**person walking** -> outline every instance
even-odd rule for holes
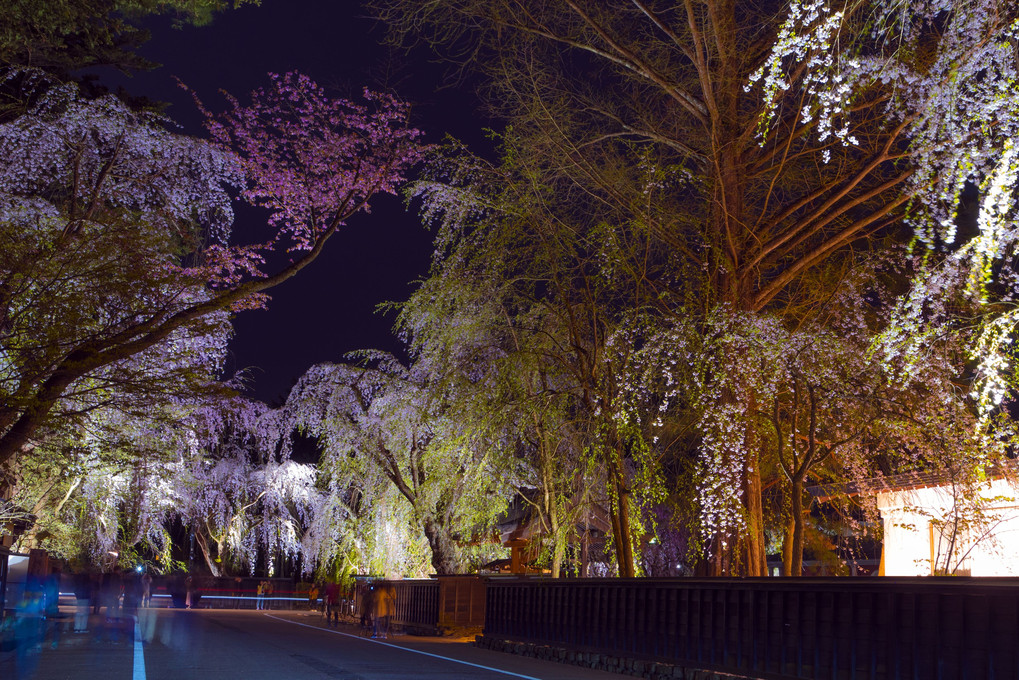
[[[325,603],[325,616],[327,625],[338,625],[339,620],[340,602],[340,587],[338,583],[330,582],[325,585],[325,593],[324,597]]]
[[[45,597],[40,579],[33,575],[29,575],[20,600],[14,610],[13,622],[15,658],[14,678],[30,678],[34,676],[39,663],[42,643],[45,632]]]
[[[105,609],[107,622],[112,623],[118,622],[121,614],[122,579],[120,571],[115,569],[113,572],[105,574],[103,578],[102,594],[103,602]]]
[[[373,618],[375,611],[375,592],[373,584],[369,584],[365,590],[360,603],[360,624],[362,634],[367,636],[371,633],[373,624]]]
[[[90,587],[90,598],[92,605],[92,614],[97,615],[104,605],[103,598],[103,576],[102,572],[90,573],[89,583]]]
[[[61,634],[64,623],[64,618],[59,609],[59,602],[61,575],[59,568],[53,567],[51,572],[45,579],[43,585],[44,601],[45,605],[46,633],[50,640],[52,649],[57,649],[61,638]]]
[[[263,610],[264,608],[265,584],[265,580],[259,582],[256,588],[256,610]]]
[[[84,571],[75,575],[74,582],[74,589],[76,600],[76,607],[73,630],[76,633],[84,633],[88,631],[88,626],[89,614],[91,606],[92,588],[90,575]]]
[[[150,606],[151,599],[152,575],[147,571],[141,576],[141,584],[142,588],[141,597],[141,606],[144,608]]]
[[[317,611],[317,605],[319,594],[319,588],[317,584],[313,582],[310,587],[308,592],[309,606],[309,611]]]
[[[383,639],[387,639],[390,628],[391,617],[395,612],[395,595],[392,584],[383,583],[377,588],[374,600],[374,629],[373,638]]]
[[[125,572],[123,579],[123,602],[122,606],[124,618],[131,619],[135,617],[141,601],[142,586],[140,578],[136,572]]]
[[[120,571],[116,569],[114,571],[103,575],[101,590],[102,603],[105,609],[105,625],[100,628],[100,640],[108,640],[119,643],[121,639],[121,611],[122,579]]]
[[[273,583],[268,579],[264,582],[265,585],[263,589],[265,596],[265,601],[264,608],[268,610],[271,609],[271,597],[274,591]]]

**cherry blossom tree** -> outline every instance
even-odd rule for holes
[[[187,437],[181,437],[181,419],[188,409],[183,402],[173,404],[168,400],[158,407],[149,400],[146,413],[132,413],[112,407],[97,407],[81,419],[74,431],[51,435],[40,443],[39,454],[21,460],[14,470],[13,499],[20,504],[31,507],[36,518],[35,527],[21,539],[21,548],[44,547],[52,553],[84,564],[109,565],[111,555],[123,555],[125,560],[141,552],[158,557],[165,566],[170,558],[171,543],[164,526],[172,508],[169,493],[170,467],[176,453],[187,447]]]
[[[493,112],[511,123],[516,163],[525,164],[536,202],[563,224],[602,224],[605,241],[649,233],[648,257],[627,263],[637,273],[658,257],[670,264],[654,298],[629,302],[632,309],[650,308],[667,319],[662,327],[686,326],[704,337],[702,349],[719,348],[711,329],[758,327],[747,315],[764,315],[759,325],[795,328],[830,294],[834,274],[867,251],[917,235],[920,242],[942,247],[956,240],[961,201],[967,182],[984,188],[979,239],[954,248],[980,282],[1008,258],[1009,213],[1016,114],[1014,42],[1016,8],[1010,3],[993,0],[977,2],[790,2],[780,6],[750,2],[513,2],[380,0],[374,4],[402,45],[426,43],[488,78],[487,100]],[[695,388],[704,452],[704,504],[718,509],[717,546],[726,543],[731,556],[716,563],[725,573],[759,575],[765,570],[765,526],[761,472],[766,443],[756,429],[757,393],[742,381],[753,367],[729,361],[731,371]],[[1007,316],[995,315],[978,342],[983,407],[990,414],[1007,387],[993,379],[1008,364],[1001,351],[1012,328]],[[923,320],[925,293],[904,304],[898,350],[909,352],[910,329]],[[935,294],[944,293],[952,273],[927,277]],[[736,352],[756,331],[730,345]]]
[[[289,433],[283,430],[281,415],[260,402],[235,398],[210,404],[194,412],[189,419],[198,446],[182,451],[170,467],[171,516],[190,528],[209,571],[214,575],[227,571],[254,571],[263,558],[269,574],[273,573],[278,557],[301,558],[305,570],[311,570],[318,555],[307,543],[309,530],[325,500],[317,487],[319,475],[315,465],[296,462],[290,458]]]
[[[251,572],[262,564],[271,574],[279,557],[298,559],[310,571],[319,555],[309,534],[326,499],[317,487],[319,474],[315,466],[290,460],[288,438],[282,434],[280,414],[258,402],[232,397],[163,405],[169,414],[94,413],[95,430],[83,429],[79,440],[26,461],[19,468],[20,478],[14,499],[32,503],[38,517],[37,530],[23,539],[23,548],[44,545],[55,554],[99,565],[108,563],[110,554],[155,558],[158,568],[167,568],[172,558],[171,528],[182,525],[194,539],[201,559],[212,575]]]
[[[415,535],[426,538],[432,567],[439,574],[459,573],[463,570],[461,544],[470,544],[506,504],[491,469],[489,450],[473,437],[458,413],[444,406],[444,393],[432,387],[429,374],[414,366],[406,368],[387,355],[375,355],[374,367],[327,364],[313,366],[297,383],[284,406],[287,422],[318,439],[322,448],[321,468],[329,477],[330,493],[345,506],[334,508],[346,522],[345,530],[361,537],[365,562],[371,561],[374,545],[401,559],[389,560],[389,566],[412,563],[414,553],[398,543],[406,537],[399,523],[408,519]]]
[[[512,408],[500,405],[505,436],[516,440],[530,468],[527,484],[540,490],[541,505],[536,514],[552,538],[554,567],[561,561],[573,523],[569,517],[585,505],[579,500],[600,486],[595,496],[610,511],[614,555],[621,575],[634,575],[634,542],[643,531],[638,505],[652,500],[661,492],[654,473],[655,463],[631,422],[620,416],[623,376],[633,348],[628,342],[609,343],[635,304],[649,303],[668,280],[675,274],[664,267],[660,252],[652,251],[646,229],[622,235],[603,224],[574,215],[536,177],[525,151],[510,136],[502,139],[503,162],[496,166],[454,148],[434,159],[426,179],[412,185],[411,196],[420,199],[424,218],[435,224],[437,249],[431,275],[401,311],[401,327],[415,351],[428,358],[471,356],[489,392],[510,402]],[[482,415],[496,409],[471,409]]]
[[[166,341],[187,344],[181,334],[211,339],[210,327],[225,320],[221,314],[264,305],[264,292],[298,273],[318,256],[331,235],[353,215],[367,211],[373,195],[394,191],[419,156],[418,131],[406,126],[407,107],[388,95],[365,93],[366,104],[331,98],[313,82],[297,73],[271,77],[271,85],[253,92],[250,106],[229,98],[230,109],[220,117],[205,110],[212,143],[168,132],[161,119],[133,111],[112,96],[84,100],[73,85],[54,85],[41,76],[28,74],[24,92],[28,113],[0,127],[0,214],[3,266],[0,270],[0,465],[33,446],[33,436],[76,408],[67,398],[83,391],[81,385],[128,369],[131,359]],[[267,209],[275,233],[268,242],[252,242],[232,233],[231,187],[240,187],[242,198]],[[290,250],[292,259],[274,272],[262,270],[267,253]],[[197,360],[209,349],[192,342],[187,349]],[[131,383],[143,386],[144,377],[134,372]]]

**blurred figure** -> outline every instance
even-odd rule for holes
[[[309,606],[309,611],[317,611],[317,605],[319,594],[319,588],[317,583],[313,582],[310,587],[308,592]]]
[[[340,588],[339,584],[332,582],[326,583],[324,596],[325,604],[324,610],[327,625],[338,625],[340,608]]]
[[[117,622],[121,615],[121,605],[122,583],[121,575],[119,570],[116,570],[103,576],[102,594],[103,604],[106,610],[106,616],[107,622]]]
[[[114,571],[103,575],[100,595],[105,611],[105,621],[99,636],[100,640],[108,639],[114,642],[121,642],[121,607],[122,581],[120,571],[115,569]]]
[[[46,626],[46,633],[54,650],[58,647],[64,622],[63,617],[59,609],[59,603],[61,572],[58,567],[53,567],[50,574],[46,577],[43,586]]]
[[[146,570],[141,577],[142,592],[141,595],[141,607],[150,607],[151,598],[152,575]]]
[[[186,605],[186,588],[184,575],[178,571],[168,578],[167,588],[170,595],[173,608],[184,608]]]
[[[135,616],[141,599],[141,583],[140,578],[137,573],[125,573],[123,580],[123,603],[122,608],[124,617],[129,618]]]
[[[390,627],[390,621],[391,617],[395,612],[395,594],[392,584],[381,583],[376,591],[374,599],[374,631],[372,637],[380,639],[387,639]]]
[[[82,633],[87,632],[88,628],[89,611],[91,607],[92,589],[92,580],[90,574],[82,572],[75,575],[74,582],[74,588],[76,600],[76,609],[73,629],[75,633]]]
[[[142,643],[145,644],[152,642],[155,635],[157,612],[151,607],[147,605],[140,607],[137,611],[138,631],[140,635]],[[145,582],[144,576],[148,576],[147,572],[140,580],[141,586],[141,603],[148,603],[150,599],[146,597]],[[149,576],[149,586],[151,583],[151,576]]]
[[[265,582],[264,580],[259,582],[256,588],[256,610],[264,610]]]
[[[192,575],[188,574],[184,582],[186,594],[185,601],[185,609],[191,609],[193,604],[194,582]]]
[[[194,609],[198,608],[202,597],[202,581],[201,577],[195,578],[189,576],[187,587],[187,590],[190,604],[189,608]]]
[[[153,637],[166,647],[183,653],[187,657],[197,648],[208,642],[203,635],[204,628],[199,618],[190,612],[174,609],[154,609],[147,612],[157,619],[152,631]],[[200,677],[199,675],[189,674],[171,674],[167,677],[182,678]],[[143,630],[142,639],[145,643],[147,633]]]
[[[99,614],[101,608],[104,604],[102,601],[102,586],[104,575],[101,573],[91,573],[89,578],[90,590],[90,598],[92,605],[92,614]]]
[[[367,634],[371,631],[375,609],[375,602],[376,594],[374,584],[370,584],[365,591],[362,599],[360,603],[360,623],[363,634]]]
[[[37,578],[29,577],[22,596],[15,609],[13,626],[15,650],[15,677],[19,680],[33,678],[38,665],[45,624],[45,600],[41,585]]]

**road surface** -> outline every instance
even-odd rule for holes
[[[123,627],[107,626],[101,617],[92,617],[89,633],[63,633],[55,649],[48,638],[39,648],[20,655],[13,651],[0,652],[0,678],[23,680],[89,680],[179,680],[190,678],[217,680],[400,680],[410,678],[424,680],[619,680],[619,675],[475,648],[464,641],[399,635],[384,641],[363,638],[349,625],[332,630],[324,625],[321,615],[310,612],[267,612],[232,610],[180,610],[144,609],[137,622],[125,620]]]

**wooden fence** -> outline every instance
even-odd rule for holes
[[[359,612],[367,589],[372,586],[392,588],[395,602],[395,611],[391,623],[398,628],[414,632],[433,633],[441,629],[462,628],[480,628],[484,624],[486,592],[486,583],[481,577],[469,576],[440,576],[432,579],[412,580],[365,580],[358,583],[355,592],[355,610]]]
[[[484,637],[542,644],[778,680],[1019,680],[1019,579],[939,578],[872,578],[734,579],[636,579],[492,580],[488,581]]]
[[[439,615],[439,598],[438,583],[433,580],[390,581],[395,590],[395,613],[392,619],[393,625],[412,632],[417,631],[428,633],[436,631]]]

